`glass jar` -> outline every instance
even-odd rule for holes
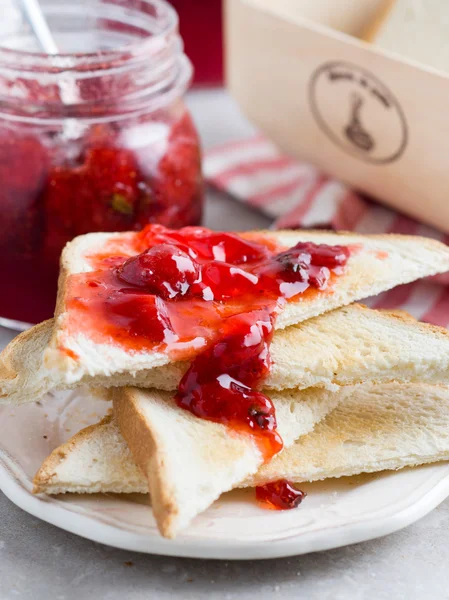
[[[40,0],[60,53],[53,56],[39,53],[33,36],[17,13],[0,26],[0,274],[1,281],[0,316],[4,325],[9,320],[32,323],[51,317],[54,309],[59,256],[64,245],[75,236],[89,232],[137,230],[154,221],[171,227],[198,224],[201,220],[203,193],[198,136],[182,99],[192,77],[191,64],[183,53],[176,12],[163,0],[107,0],[75,3],[71,0]]]

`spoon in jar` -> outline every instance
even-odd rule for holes
[[[38,0],[21,0],[22,8],[28,22],[31,27],[36,38],[42,50],[48,54],[58,54],[58,49],[39,3]]]
[[[48,24],[38,0],[20,0],[24,14],[43,52],[54,56],[60,53]],[[57,84],[60,92],[61,101],[65,104],[70,104],[76,102],[79,98],[79,93],[75,82],[70,78],[65,78],[61,76]],[[65,119],[63,126],[63,130],[67,138],[77,137],[79,133],[79,126],[74,119]]]

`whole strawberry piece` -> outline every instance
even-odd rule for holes
[[[188,254],[173,245],[167,244],[161,244],[153,247],[136,256],[129,258],[117,271],[119,279],[123,282],[143,289],[164,299],[179,299],[188,294],[191,285],[199,279],[199,267]]]

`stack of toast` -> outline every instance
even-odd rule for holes
[[[169,351],[167,345],[138,346],[94,330],[88,302],[82,305],[86,318],[81,322],[74,308],[81,301],[73,278],[95,272],[91,257],[102,255],[115,255],[126,261],[137,253],[130,242],[137,233],[90,234],[74,239],[63,252],[57,306],[54,318],[30,329],[13,340],[0,355],[0,403],[18,404],[42,400],[50,392],[88,385],[111,403],[111,413],[99,423],[83,430],[50,454],[34,478],[35,492],[46,494],[81,493],[150,493],[153,513],[163,537],[174,537],[223,493],[237,487],[255,487],[286,479],[294,484],[416,465],[449,459],[449,335],[445,329],[418,322],[402,311],[374,311],[355,302],[402,284],[449,270],[449,247],[425,238],[392,235],[370,236],[319,231],[270,232],[234,234],[242,240],[255,239],[279,251],[303,243],[351,248],[347,262],[328,283],[310,294],[298,294],[276,304],[269,373],[257,387],[269,398],[276,412],[276,428],[284,447],[267,460],[253,436],[216,419],[201,418],[175,401],[178,387],[201,348],[189,349],[190,354]],[[225,258],[215,255],[213,262]],[[207,231],[198,229],[198,237]]]

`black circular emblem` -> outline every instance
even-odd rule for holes
[[[402,154],[407,144],[408,135],[405,117],[400,105],[389,89],[376,77],[361,67],[345,62],[336,61],[323,64],[314,72],[310,81],[309,96],[312,112],[320,128],[334,143],[347,152],[363,160],[374,163],[388,163],[397,160]]]

